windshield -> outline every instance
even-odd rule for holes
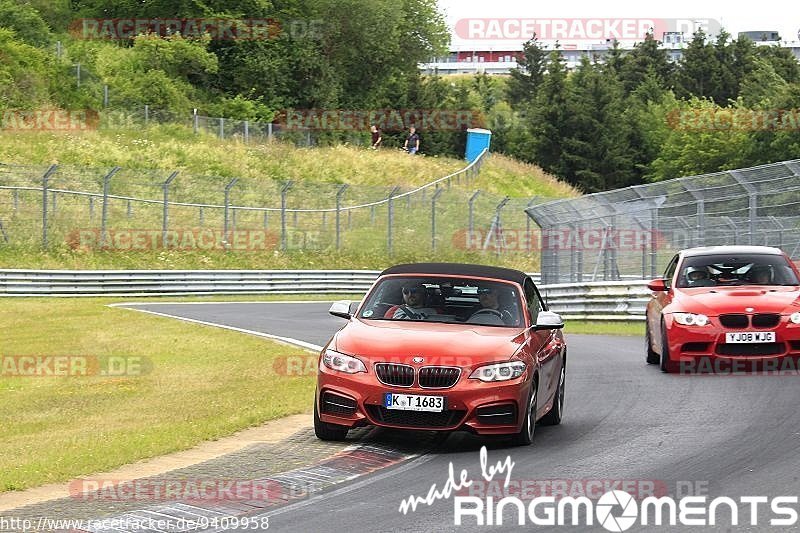
[[[522,325],[521,299],[517,288],[509,283],[460,278],[426,277],[392,277],[381,280],[371,293],[362,308],[359,317],[372,320],[397,320],[458,323],[504,327],[518,327]]]
[[[758,254],[738,255],[740,256],[718,255],[687,257],[684,261],[678,276],[677,286],[683,288],[741,285],[799,285],[797,276],[785,258],[779,255]]]

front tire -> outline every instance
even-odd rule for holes
[[[565,381],[566,373],[565,360],[562,360],[562,367],[559,379],[559,382],[553,402],[553,406],[550,410],[540,421],[541,424],[549,426],[554,425],[558,425],[562,422],[565,389]]]
[[[652,349],[652,342],[649,325],[646,325],[646,333],[645,337],[646,349],[646,360],[647,364],[659,364],[661,360],[660,355]]]
[[[333,424],[329,424],[321,421],[318,412],[317,403],[315,400],[314,411],[314,428],[315,434],[320,440],[327,441],[345,441],[349,428]]]
[[[526,446],[531,444],[534,436],[535,430],[536,420],[538,389],[538,384],[535,379],[532,383],[532,390],[530,395],[526,413],[520,432],[514,435],[513,439],[513,443],[518,446]]]

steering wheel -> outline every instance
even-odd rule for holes
[[[406,318],[414,320],[418,320],[423,319],[423,316],[410,310],[407,306],[403,305],[399,306],[398,310],[402,311]]]
[[[473,316],[486,313],[493,314],[498,317],[502,319],[502,313],[499,311],[495,309],[488,308],[484,308],[475,312],[472,316]]]
[[[487,308],[483,308],[473,313],[472,317],[481,314],[491,314],[498,317],[506,324],[510,324],[514,322],[513,316],[511,314],[508,310],[504,310],[500,311],[495,309]]]

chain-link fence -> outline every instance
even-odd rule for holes
[[[500,252],[493,242],[503,223],[519,227],[530,222],[523,209],[531,200],[510,199],[473,189],[474,182],[487,155],[487,151],[463,169],[418,187],[401,186],[393,187],[350,185],[345,184],[190,176],[168,171],[95,168],[72,166],[28,166],[0,164],[0,245],[18,246],[129,251],[154,249],[256,251],[293,250],[373,250],[381,254],[404,250],[443,250],[455,247],[466,250]],[[530,257],[530,249],[519,249],[519,253]]]
[[[800,259],[800,159],[756,167],[682,178],[530,206],[526,212],[540,227],[541,272],[544,283],[610,280],[657,277],[675,252],[686,247],[739,244],[775,246],[781,248],[795,260]]]

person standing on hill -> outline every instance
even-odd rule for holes
[[[375,125],[371,125],[371,147],[374,151],[378,148],[382,141],[382,137],[380,129]]]
[[[409,130],[409,135],[406,140],[404,144],[404,148],[408,153],[413,155],[419,151],[420,143],[420,138],[418,133],[416,133],[416,128],[412,125]]]

